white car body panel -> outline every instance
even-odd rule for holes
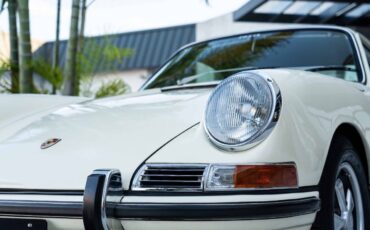
[[[75,104],[59,109],[35,122],[3,141],[0,145],[1,160],[0,165],[0,174],[5,175],[0,180],[0,187],[7,188],[60,189],[83,189],[85,185],[87,176],[96,168],[118,168],[126,177],[124,187],[128,188],[131,176],[139,165],[157,149],[177,135],[199,122],[208,93],[206,91],[190,93],[171,93],[163,94],[158,91],[154,92],[101,100],[83,104]],[[44,150],[40,149],[40,144],[51,138],[62,138],[61,142],[54,146]],[[27,168],[28,174],[23,172]],[[40,162],[48,163],[40,165]]]
[[[0,142],[17,131],[25,127],[35,121],[41,117],[46,115],[58,108],[63,107],[72,103],[78,103],[89,100],[86,98],[74,97],[58,96],[36,95],[22,95],[20,94],[16,95],[2,94],[0,97],[0,107],[2,108],[0,114]]]

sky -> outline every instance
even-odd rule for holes
[[[87,0],[87,4],[92,4],[88,7],[86,19],[85,34],[88,36],[117,33],[122,32],[164,27],[178,25],[188,24],[203,21],[236,10],[249,0],[210,0],[210,6],[205,5],[204,0]],[[56,12],[56,0],[29,0],[30,13],[31,33],[33,39],[44,41],[55,40]],[[69,34],[69,27],[70,21],[72,0],[62,0],[61,23],[61,39],[67,39]],[[8,16],[5,9],[0,15],[0,31],[8,31]]]

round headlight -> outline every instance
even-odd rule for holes
[[[262,140],[276,121],[278,117],[278,113],[280,108],[280,93],[275,83],[270,79],[253,72],[241,72],[231,76],[222,82],[217,86],[209,97],[205,115],[205,128],[208,135],[212,141],[219,147],[229,150],[243,150],[252,146]]]

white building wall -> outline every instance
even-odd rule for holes
[[[251,32],[265,29],[280,28],[286,28],[291,27],[296,25],[292,24],[288,24],[268,23],[263,23],[241,22],[235,22],[233,19],[233,14],[231,13],[196,24],[196,41],[199,41],[216,38],[224,36],[232,35]]]
[[[103,83],[106,83],[112,80],[120,79],[127,83],[131,89],[131,92],[134,92],[138,90],[149,76],[151,72],[148,70],[144,69],[140,69],[138,70],[131,70],[119,72],[109,73],[103,73],[95,75],[93,78],[91,89],[92,92],[96,92]]]
[[[0,62],[3,61],[7,61],[9,58],[10,53],[9,34],[3,31],[0,31]],[[32,39],[31,41],[31,45],[32,51],[34,51],[38,49],[44,42],[36,39]]]

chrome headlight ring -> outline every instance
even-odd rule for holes
[[[221,82],[214,90],[209,97],[205,114],[204,125],[205,131],[212,143],[223,150],[232,151],[240,151],[248,149],[256,145],[266,138],[271,133],[277,122],[280,114],[281,104],[282,104],[280,90],[274,80],[259,71],[245,71],[233,75]]]

